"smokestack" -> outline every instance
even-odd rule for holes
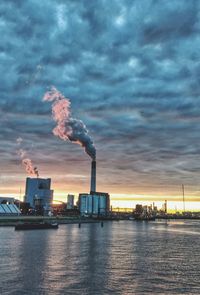
[[[96,162],[94,159],[91,163],[91,193],[92,193],[96,192]]]

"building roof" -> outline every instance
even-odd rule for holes
[[[95,195],[100,196],[104,195],[102,196],[109,196],[109,194],[105,192],[93,192],[89,193],[80,193],[79,196],[86,195],[90,196]]]
[[[0,215],[12,215],[21,214],[21,212],[18,207],[14,204],[0,204]]]

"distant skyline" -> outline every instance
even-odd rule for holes
[[[69,1],[65,0],[45,1],[34,0],[18,1],[10,0],[0,2],[1,19],[0,24],[1,41],[0,48],[0,70],[1,74],[0,93],[0,137],[1,141],[0,152],[0,194],[19,195],[20,186],[24,192],[26,174],[18,153],[17,138],[22,138],[27,153],[39,171],[40,177],[51,177],[56,199],[70,193],[88,192],[90,184],[90,159],[80,146],[62,141],[51,133],[56,124],[51,117],[51,105],[42,101],[44,95],[53,85],[66,97],[70,99],[72,115],[85,123],[94,142],[97,153],[97,190],[110,193],[113,202],[118,202],[140,200],[181,201],[181,184],[185,185],[186,201],[195,201],[200,210],[200,85],[199,77],[200,69],[200,1],[193,0],[189,1],[123,0]]]

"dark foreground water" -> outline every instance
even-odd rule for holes
[[[196,221],[174,222],[149,222],[151,223],[128,221],[107,222],[102,229],[100,224],[83,224],[81,228],[76,225],[60,225],[59,230],[44,230],[15,232],[12,227],[0,227],[0,294],[26,295],[55,294],[89,294],[93,295],[100,294],[200,294],[200,222]]]

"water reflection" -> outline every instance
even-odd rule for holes
[[[132,222],[107,222],[102,229],[100,224],[85,224],[80,228],[76,225],[61,225],[58,230],[28,231],[16,232],[11,228],[0,228],[0,294],[25,295],[33,294],[41,295],[76,294],[90,294],[94,295],[115,294],[200,294],[199,281],[200,268],[199,263],[200,258],[199,249],[200,238],[199,233],[199,222],[186,222],[177,224]]]
[[[17,276],[19,288],[18,289],[18,294],[37,294],[37,292],[42,293],[43,289],[44,277],[48,256],[49,256],[48,245],[51,234],[49,231],[42,231],[27,231],[17,232],[16,237],[20,242],[20,246],[17,252],[18,254],[17,259],[17,263],[19,266],[19,271]]]

